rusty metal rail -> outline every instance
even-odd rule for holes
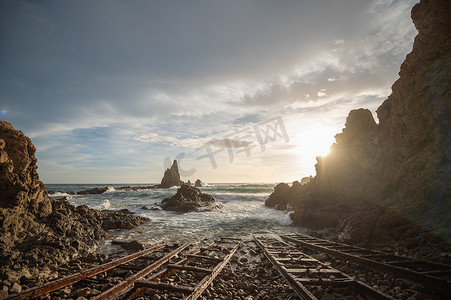
[[[107,299],[119,293],[125,289],[131,286],[138,280],[145,277],[147,275],[161,266],[179,253],[189,245],[186,243],[156,261],[128,278],[97,296],[91,298],[92,300]]]
[[[294,243],[302,248],[309,249],[318,252],[325,253],[331,256],[346,260],[364,267],[368,269],[392,274],[398,277],[422,284],[429,288],[433,288],[442,294],[448,295],[451,300],[451,281],[449,280],[451,272],[451,266],[449,265],[423,261],[401,256],[386,253],[363,248],[325,240],[309,236],[296,234],[298,235],[286,235],[280,236],[286,241]]]
[[[18,294],[12,295],[5,299],[34,299],[52,292],[57,292],[49,295],[51,298],[58,295],[58,289],[69,286],[76,290],[82,287],[111,283],[111,280],[107,280],[94,276],[101,273],[117,274],[117,269],[122,278],[109,288],[98,295],[89,295],[91,300],[108,299],[132,299],[144,292],[149,288],[179,293],[186,299],[194,300],[198,298],[227,264],[238,248],[237,239],[224,238],[198,250],[195,254],[187,250],[188,243],[172,247],[162,244],[112,261],[53,281],[24,291]],[[164,282],[176,273],[183,274],[191,274],[187,281],[189,285],[175,285],[171,282]],[[122,275],[120,269],[126,270]],[[177,256],[181,258],[177,262]]]
[[[288,282],[292,287],[296,294],[303,299],[310,299],[314,300],[318,299],[315,292],[325,287],[331,287],[334,291],[336,297],[337,293],[350,298],[358,297],[357,294],[372,299],[393,299],[381,293],[361,282],[323,263],[304,253],[292,245],[276,239],[270,238],[258,238],[254,236],[255,243],[260,247],[267,258],[277,270]]]
[[[234,247],[224,247],[224,243],[230,243],[230,241],[239,241],[235,239],[223,239],[213,243],[193,254],[188,254],[187,257],[174,264],[168,264],[164,270],[156,274],[145,280],[141,280],[136,282],[133,289],[123,296],[122,299],[132,299],[141,294],[146,290],[150,288],[160,290],[164,290],[184,294],[183,299],[190,300],[198,299],[205,290],[228,263],[239,247],[239,243],[234,243]],[[196,274],[203,275],[202,279],[193,286],[191,285],[170,283],[164,281],[179,271]],[[210,267],[201,267],[206,264],[210,265]],[[194,265],[191,263],[197,263]]]
[[[166,246],[162,244],[151,248],[108,262],[96,267],[91,268],[62,278],[51,281],[42,285],[38,286],[28,289],[16,294],[11,295],[4,299],[25,299],[36,298],[61,288],[71,285],[80,281],[96,275],[114,268],[118,266],[134,260],[138,258],[142,257],[155,251]]]

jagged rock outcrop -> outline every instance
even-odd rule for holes
[[[195,182],[194,186],[197,187],[202,187],[202,183],[200,179],[197,179]]]
[[[401,66],[398,80],[392,85],[392,94],[377,110],[379,124],[375,123],[370,111],[361,109],[351,111],[342,133],[336,135],[336,141],[327,157],[317,157],[316,175],[309,184],[282,191],[276,189],[267,202],[272,206],[284,209],[289,206],[297,211],[291,216],[296,224],[315,228],[336,227],[344,240],[351,241],[380,238],[388,230],[382,229],[409,223],[411,229],[416,232],[421,231],[421,227],[416,227],[407,219],[451,239],[451,141],[450,128],[451,106],[451,91],[449,87],[451,64],[451,23],[448,18],[451,13],[451,2],[443,0],[422,0],[412,8],[412,19],[418,31],[412,50]]]
[[[182,185],[182,181],[180,179],[180,175],[178,169],[177,161],[175,160],[174,159],[172,166],[165,171],[160,186],[162,188],[169,188],[173,186],[178,186]]]
[[[25,239],[28,235],[43,232],[43,225],[34,220],[47,217],[52,211],[52,204],[45,191],[44,185],[39,179],[37,170],[35,154],[36,150],[30,139],[21,132],[14,129],[11,124],[0,120],[0,234],[0,250],[7,251],[16,241]]]
[[[82,195],[95,194],[101,194],[107,191],[108,189],[108,187],[100,188],[96,187],[96,188],[85,190],[84,190],[77,192],[78,195]]]
[[[300,183],[303,184],[301,185],[307,184],[311,181],[313,177],[311,176],[307,177],[304,177],[302,178]]]
[[[170,198],[167,198],[162,201],[160,205],[161,205],[162,209],[184,213],[192,211],[206,211],[216,209],[223,206],[215,200],[212,196],[201,192],[198,188],[194,187],[184,184],[178,189],[176,194]]]
[[[123,212],[102,212],[83,206],[75,207],[64,199],[54,200],[49,198],[37,172],[37,160],[35,156],[35,148],[30,140],[22,132],[15,130],[8,122],[0,121],[0,280],[7,280],[11,285],[23,276],[37,276],[42,273],[42,269],[55,267],[73,258],[87,255],[95,251],[98,245],[98,240],[107,236],[106,230],[124,228],[129,229],[148,221],[148,219]]]

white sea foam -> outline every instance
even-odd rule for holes
[[[101,209],[121,209],[126,208],[143,216],[149,217],[151,221],[133,230],[112,232],[113,237],[120,234],[122,239],[136,239],[145,244],[150,244],[162,242],[187,241],[200,241],[204,239],[211,239],[218,236],[248,235],[258,231],[273,230],[296,230],[291,224],[289,214],[265,207],[264,202],[273,190],[273,185],[254,185],[250,184],[242,185],[235,184],[231,185],[222,184],[211,187],[204,187],[202,192],[210,194],[222,204],[223,208],[211,211],[195,212],[180,214],[174,212],[161,210],[151,210],[165,198],[173,196],[178,187],[167,189],[156,189],[136,191],[115,191],[109,188],[108,199],[105,199],[105,194],[95,195],[76,195],[69,201],[75,205],[87,205],[92,208]],[[72,186],[66,186],[68,191],[76,189]]]
[[[50,197],[61,197],[65,196],[69,197],[72,196],[65,192],[54,192],[53,194],[49,194]]]
[[[101,205],[100,204],[100,208],[101,210],[110,209],[111,205],[110,201],[108,199],[104,199]]]

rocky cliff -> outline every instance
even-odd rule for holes
[[[412,19],[418,31],[412,50],[401,66],[398,80],[392,85],[392,93],[377,110],[379,125],[375,122],[370,111],[363,109],[354,110],[350,112],[342,133],[337,134],[329,156],[317,158],[316,175],[308,185],[291,187],[279,185],[267,201],[267,205],[297,211],[291,216],[296,224],[314,228],[336,227],[344,239],[359,240],[371,238],[378,234],[386,234],[387,229],[410,225],[433,230],[451,239],[451,186],[450,182],[451,154],[450,120],[451,114],[451,20],[451,2],[443,0],[422,0],[412,8]],[[404,233],[400,232],[391,237],[398,238]]]
[[[39,233],[44,230],[44,225],[36,221],[50,215],[52,211],[52,206],[50,198],[46,194],[44,186],[38,177],[35,154],[36,150],[30,139],[25,136],[22,132],[15,130],[8,122],[0,121],[0,217],[1,223],[0,248],[5,251],[17,241],[24,240],[27,236]]]
[[[128,229],[139,225],[149,220],[125,212],[97,211],[84,206],[75,207],[63,199],[57,200],[50,199],[45,190],[44,185],[39,179],[35,154],[36,150],[31,141],[22,132],[15,130],[8,122],[0,121],[0,279],[8,281],[10,285],[20,282],[21,277],[33,278],[37,280],[44,275],[42,270],[51,268],[77,257],[86,256],[95,251],[98,245],[98,240],[107,236],[106,230],[123,228]]]
[[[169,188],[173,186],[180,186],[182,183],[178,169],[178,165],[176,160],[174,160],[172,166],[165,171],[159,187],[164,188]]]

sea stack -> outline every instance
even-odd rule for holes
[[[165,171],[160,186],[162,188],[169,188],[173,186],[180,186],[182,183],[178,169],[178,165],[176,160],[174,160],[172,166]]]
[[[202,183],[200,179],[197,179],[195,182],[194,186],[197,187],[202,187]]]

